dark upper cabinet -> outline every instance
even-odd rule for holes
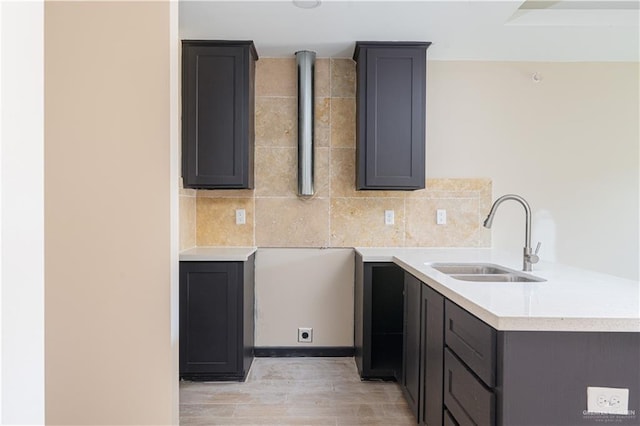
[[[182,174],[184,186],[188,188],[217,189],[240,189],[253,187],[254,129],[254,88],[255,62],[258,58],[253,42],[249,41],[182,41]]]
[[[357,125],[356,130],[357,166],[356,187],[360,190],[374,189],[381,190],[413,190],[425,188],[426,88],[426,50],[431,43],[427,42],[357,42],[353,59],[357,62]]]
[[[179,341],[180,351],[179,369],[181,378],[192,380],[243,380],[248,372],[253,359],[254,311],[254,255],[245,262],[207,262],[203,261],[187,262],[180,262],[180,286],[179,307],[180,337]]]

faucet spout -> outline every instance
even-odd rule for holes
[[[495,200],[483,224],[484,227],[490,229],[492,225],[495,214],[499,205],[508,200],[516,201],[522,205],[525,211],[525,243],[523,261],[523,271],[531,271],[531,266],[539,261],[537,254],[540,245],[539,243],[536,249],[536,253],[532,253],[531,242],[531,210],[527,201],[521,196],[514,194],[506,194]]]

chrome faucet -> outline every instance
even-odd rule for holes
[[[503,202],[507,200],[513,200],[519,202],[524,207],[525,213],[525,244],[523,256],[523,271],[532,271],[532,264],[539,262],[538,252],[542,243],[538,242],[534,253],[532,253],[531,242],[531,210],[529,205],[525,199],[518,195],[512,194],[508,194],[498,198],[493,204],[487,217],[484,222],[484,227],[490,229],[498,206]]]

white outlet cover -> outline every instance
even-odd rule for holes
[[[385,210],[384,215],[385,225],[394,225],[395,219],[394,210]]]
[[[237,225],[241,225],[246,224],[246,213],[245,209],[236,209],[235,214],[236,212],[236,223]]]
[[[591,413],[595,413],[618,414],[627,415],[628,411],[629,389],[623,388],[593,387],[587,387],[587,411]]]

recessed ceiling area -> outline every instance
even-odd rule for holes
[[[640,54],[640,12],[637,1],[582,1],[574,0],[552,1],[484,1],[478,0],[456,1],[340,1],[324,0],[315,8],[296,7],[293,1],[201,1],[179,0],[179,33],[181,39],[218,39],[253,40],[261,57],[292,57],[297,50],[314,50],[319,57],[352,57],[355,41],[397,40],[433,42],[428,54],[430,60],[510,60],[545,61],[638,61]]]

